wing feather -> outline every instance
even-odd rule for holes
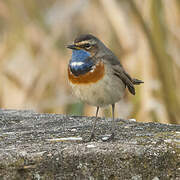
[[[138,85],[142,83],[143,83],[143,81],[136,79],[132,79],[130,75],[126,72],[120,62],[117,58],[112,52],[110,56],[107,56],[107,55],[102,58],[101,58],[105,64],[106,64],[112,67],[113,73],[116,76],[122,80],[125,85],[128,89],[131,94],[135,95],[135,89],[134,85]],[[109,54],[111,52],[110,50]]]
[[[114,65],[115,66],[111,66],[113,67],[114,75],[115,75],[120,78],[127,87],[128,89],[131,94],[135,95],[135,90],[132,79],[127,72],[126,73],[122,66]]]

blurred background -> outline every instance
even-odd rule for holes
[[[10,0],[0,1],[0,108],[27,109],[32,109],[39,112],[57,113],[94,116],[96,108],[79,102],[72,94],[67,79],[67,68],[68,62],[71,56],[71,51],[66,49],[66,45],[72,43],[75,37],[82,33],[90,33],[98,37],[109,47],[115,52],[130,75],[144,81],[143,85],[136,87],[136,96],[132,96],[130,93],[126,92],[125,99],[116,104],[116,117],[127,118],[134,118],[138,121],[148,122],[151,121],[165,123],[180,123],[180,0],[70,0],[18,0],[14,1]],[[110,117],[111,115],[110,107],[102,108],[100,115]]]

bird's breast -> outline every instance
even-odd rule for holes
[[[85,73],[79,74],[80,75],[75,75],[72,71],[71,66],[68,67],[68,77],[69,81],[73,84],[85,84],[94,83],[98,81],[104,77],[105,70],[104,65],[105,64],[101,61],[91,67],[91,69]]]

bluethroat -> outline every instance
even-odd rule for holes
[[[99,108],[108,105],[112,104],[112,117],[113,115],[111,134],[106,140],[110,140],[114,138],[115,123],[114,116],[115,103],[122,99],[126,88],[126,86],[131,94],[135,95],[135,89],[134,85],[138,85],[144,82],[143,81],[136,79],[131,78],[129,74],[126,72],[118,59],[112,51],[108,48],[96,37],[90,34],[82,34],[75,39],[73,44],[66,47],[72,49],[72,57],[69,63],[68,68],[68,76],[69,82],[75,95],[84,102],[97,107],[96,114],[96,118],[94,122],[89,140],[90,141],[94,138],[94,134]]]

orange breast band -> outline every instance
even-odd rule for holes
[[[76,84],[85,84],[94,83],[103,78],[104,76],[104,66],[103,62],[99,62],[95,67],[94,69],[90,71],[85,74],[81,74],[83,75],[76,76],[71,72],[69,66],[68,69],[68,77],[71,82],[71,83]]]

